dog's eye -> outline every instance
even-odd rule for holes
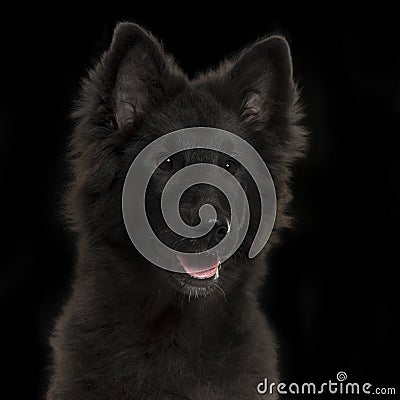
[[[159,168],[163,170],[169,171],[173,169],[173,160],[170,158],[166,158],[159,166]]]
[[[230,173],[235,174],[238,168],[238,165],[236,161],[231,159],[230,159],[226,161],[224,165],[224,168],[230,172]]]

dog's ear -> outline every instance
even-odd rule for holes
[[[255,123],[255,129],[267,122],[274,123],[275,116],[282,117],[282,113],[290,108],[293,104],[295,100],[295,86],[293,81],[291,56],[289,46],[285,38],[278,36],[273,36],[255,43],[255,44],[241,53],[230,69],[228,75],[233,86],[240,99],[240,113],[244,122]]]
[[[110,54],[119,58],[119,65],[114,88],[115,116],[119,129],[125,129],[131,126],[147,112],[151,110],[163,96],[172,94],[178,88],[182,87],[181,76],[175,69],[170,59],[163,51],[159,43],[153,37],[138,26],[130,23],[122,23],[116,28]]]
[[[88,123],[92,126],[109,128],[123,132],[132,132],[145,115],[152,110],[164,99],[169,98],[181,90],[186,84],[186,78],[174,63],[171,57],[164,52],[159,42],[150,34],[136,24],[123,22],[119,24],[115,29],[111,45],[90,75],[83,88],[83,95],[75,115],[79,122]]]

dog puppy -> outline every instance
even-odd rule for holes
[[[74,114],[76,125],[71,142],[71,162],[74,178],[68,193],[66,211],[78,238],[78,257],[72,293],[57,322],[51,338],[53,361],[47,400],[134,399],[180,399],[201,400],[275,398],[257,393],[257,384],[265,378],[276,382],[278,378],[276,344],[257,300],[257,291],[266,274],[266,254],[273,243],[277,242],[279,231],[290,226],[290,218],[285,211],[291,196],[289,188],[292,163],[304,154],[306,133],[301,124],[302,115],[293,78],[290,52],[286,40],[280,36],[271,36],[258,41],[215,69],[189,80],[153,36],[134,23],[121,23],[116,28],[111,46],[85,80]],[[132,162],[140,151],[155,139],[170,132],[187,127],[213,127],[226,130],[244,139],[257,150],[270,170],[276,188],[277,212],[274,230],[264,250],[255,258],[249,260],[247,253],[258,225],[260,202],[254,182],[241,165],[224,154],[205,149],[185,151],[161,161],[149,184],[146,194],[149,218],[156,235],[170,245],[191,252],[201,251],[222,238],[229,228],[229,205],[223,195],[211,185],[197,185],[183,194],[180,204],[182,217],[189,226],[198,223],[198,208],[206,202],[214,206],[218,215],[216,228],[199,240],[178,243],[166,227],[159,207],[162,190],[169,177],[183,167],[198,162],[216,164],[232,173],[246,190],[252,214],[247,236],[235,254],[216,268],[211,263],[207,277],[192,273],[176,273],[151,265],[134,247],[125,229],[121,208],[121,197],[125,177]]]

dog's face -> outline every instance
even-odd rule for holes
[[[131,164],[140,151],[159,137],[182,128],[195,127],[215,127],[234,133],[247,141],[260,153],[271,173],[277,190],[278,210],[276,229],[289,225],[283,210],[290,197],[287,186],[290,175],[289,166],[302,152],[304,131],[297,125],[299,115],[288,44],[282,37],[271,37],[258,42],[216,70],[190,81],[176,66],[154,38],[136,25],[125,23],[117,27],[112,44],[84,85],[83,94],[75,114],[78,123],[73,141],[76,178],[70,196],[70,210],[78,229],[101,243],[111,245],[115,252],[122,252],[126,259],[132,258],[132,274],[135,275],[135,262],[146,265],[148,275],[179,292],[191,295],[208,295],[220,289],[225,292],[260,272],[247,258],[247,253],[257,228],[260,217],[260,201],[257,188],[248,172],[238,161],[226,153],[205,149],[191,149],[171,155],[166,148],[159,148],[151,154],[157,167],[149,183],[146,194],[147,215],[154,232],[165,244],[179,252],[197,253],[217,245],[233,227],[229,203],[223,192],[212,185],[196,184],[183,193],[179,203],[179,212],[184,222],[192,227],[200,223],[199,210],[203,204],[211,204],[216,211],[216,217],[209,221],[212,226],[208,233],[197,239],[182,238],[171,231],[165,222],[160,207],[163,190],[169,178],[185,167],[199,163],[216,164],[234,176],[245,190],[251,212],[248,234],[237,252],[221,265],[217,255],[205,258],[200,271],[183,256],[179,256],[176,261],[182,268],[183,273],[172,272],[148,265],[135,250],[126,233],[121,210],[121,196],[124,179]],[[185,147],[192,147],[189,141]]]

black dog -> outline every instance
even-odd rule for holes
[[[265,275],[265,255],[272,243],[276,242],[278,230],[290,226],[290,218],[284,213],[290,198],[289,184],[291,164],[304,153],[305,132],[300,125],[301,112],[293,79],[289,48],[284,38],[275,36],[260,40],[217,69],[189,81],[151,35],[133,23],[122,23],[116,29],[111,47],[85,81],[75,114],[77,124],[72,140],[71,159],[75,177],[69,192],[67,211],[78,237],[79,255],[72,295],[56,325],[51,341],[54,352],[53,369],[47,399],[200,399],[258,399],[257,384],[265,378],[276,382],[278,378],[275,343],[257,301],[257,291]],[[128,169],[138,152],[157,137],[182,128],[194,126],[214,127],[226,130],[244,138],[261,154],[272,175],[276,187],[278,207],[274,231],[265,249],[254,259],[247,258],[248,250],[257,227],[260,206],[256,188],[242,166],[222,153],[198,149],[183,152],[162,161],[152,178],[146,195],[151,223],[160,238],[172,246],[177,243],[163,222],[159,204],[162,189],[169,176],[186,165],[201,162],[218,164],[234,174],[246,189],[252,213],[248,235],[235,255],[205,276],[194,273],[175,273],[154,266],[141,256],[130,241],[124,226],[121,209],[121,192]],[[178,242],[189,252],[199,251],[220,240],[229,229],[229,207],[224,196],[210,185],[196,185],[182,196],[180,207],[183,219],[190,225],[195,225],[201,203],[212,203],[219,214],[214,229],[205,237],[193,242]]]

